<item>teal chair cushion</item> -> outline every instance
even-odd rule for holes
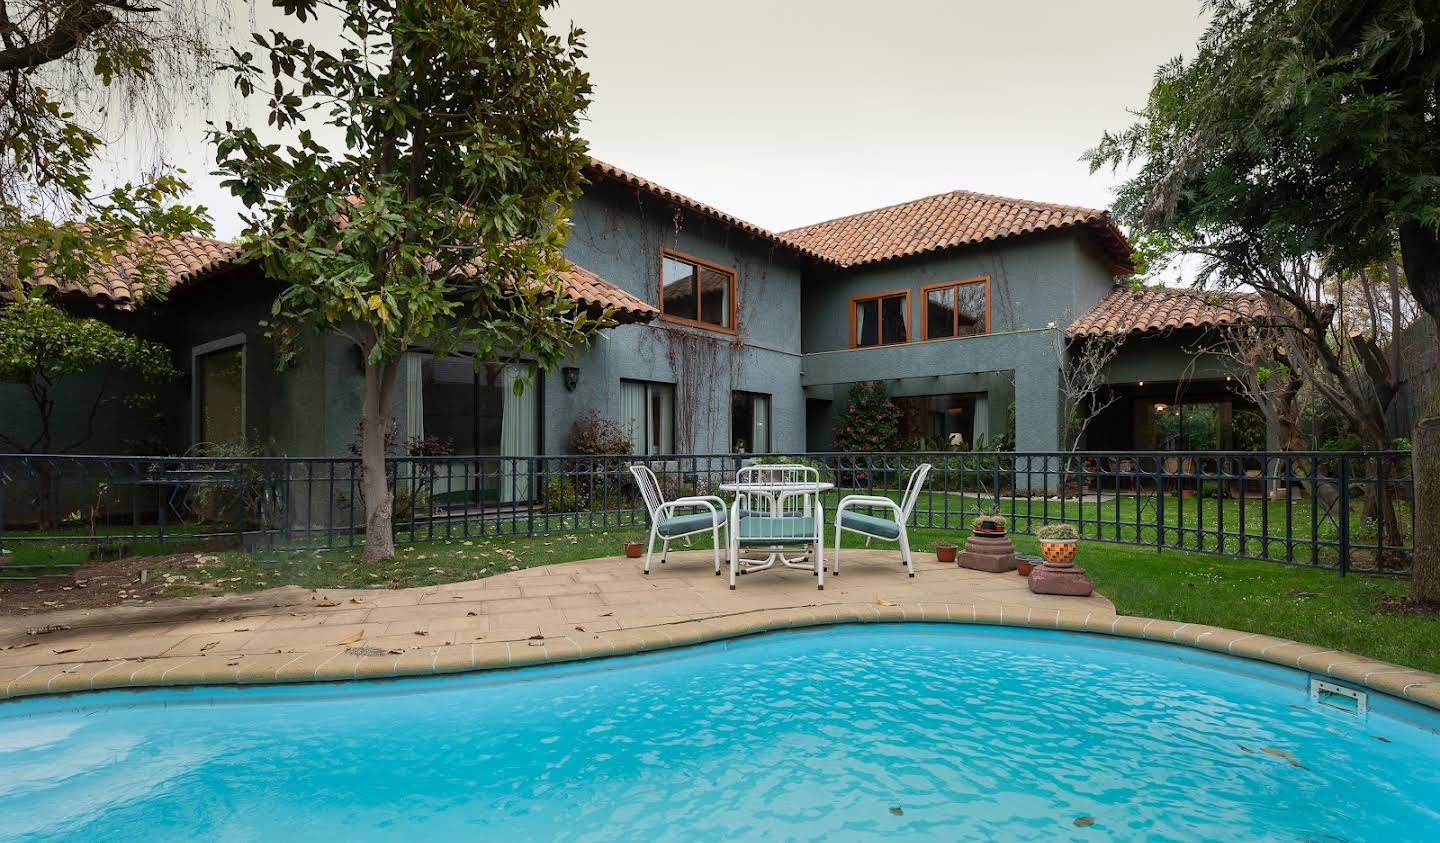
[[[875,536],[890,539],[898,539],[900,531],[898,525],[894,521],[849,510],[841,512],[840,525],[845,528],[858,531]]]
[[[658,528],[659,535],[667,538],[710,529],[713,524],[723,525],[726,520],[725,513],[721,511],[715,516],[708,512],[670,517],[662,520]]]
[[[741,518],[739,523],[738,538],[741,543],[771,544],[782,543],[788,539],[805,542],[814,541],[816,527],[814,518],[798,516],[777,517],[761,516],[755,517]]]

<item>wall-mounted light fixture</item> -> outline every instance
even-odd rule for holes
[[[572,392],[577,388],[581,371],[578,367],[568,366],[561,369],[563,387],[568,392]]]
[[[1137,385],[1140,387],[1143,387],[1144,385],[1144,381],[1139,381]]]

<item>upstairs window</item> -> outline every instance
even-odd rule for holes
[[[852,299],[852,347],[860,348],[905,343],[909,341],[908,322],[908,291],[897,291]]]
[[[924,315],[925,339],[935,339],[974,336],[989,334],[989,278],[982,277],[963,281],[931,286],[924,288]]]
[[[726,332],[734,332],[736,303],[736,275],[734,270],[664,249],[661,261],[661,316],[668,320]]]

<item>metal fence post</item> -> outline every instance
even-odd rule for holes
[[[1155,541],[1157,553],[1163,553],[1165,533],[1165,499],[1163,459],[1158,456],[1155,459],[1156,537]]]
[[[531,537],[535,536],[535,500],[537,493],[536,480],[537,474],[535,469],[536,457],[527,457],[528,476],[527,487],[528,491],[527,518],[527,536]]]
[[[1339,460],[1338,473],[1339,493],[1337,498],[1339,527],[1339,570],[1342,577],[1348,573],[1350,558],[1350,529],[1349,464],[1350,455],[1342,453]]]

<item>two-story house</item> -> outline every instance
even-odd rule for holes
[[[1196,367],[1180,335],[1230,320],[1232,312],[1191,294],[1116,286],[1132,269],[1130,244],[1104,211],[958,191],[774,233],[598,160],[585,169],[591,183],[575,206],[566,254],[575,266],[567,278],[570,293],[585,307],[613,309],[621,323],[519,397],[510,388],[512,372],[419,353],[407,355],[397,384],[395,414],[402,435],[437,435],[459,454],[511,456],[566,453],[573,420],[587,410],[621,423],[639,453],[797,452],[828,449],[851,383],[883,379],[902,410],[908,439],[986,446],[1013,423],[1014,449],[1045,452],[1061,447],[1060,370],[1074,337],[1108,333],[1140,336],[1112,366],[1132,425],[1111,424],[1099,441],[1116,448],[1134,446],[1154,406],[1181,407],[1186,389],[1229,406],[1218,362]],[[113,405],[84,451],[91,453],[184,452],[204,444],[245,440],[272,454],[345,456],[355,439],[362,374],[355,348],[338,336],[315,341],[296,365],[280,372],[261,325],[280,286],[240,260],[238,246],[198,237],[157,244],[170,267],[171,293],[162,304],[138,306],[124,266],[103,267],[90,284],[54,291],[58,300],[169,344],[185,378],[162,395],[160,414]],[[4,385],[0,432],[23,441],[36,423],[19,386]],[[75,431],[86,422],[61,392],[55,425]],[[80,408],[98,376],[65,384]]]

